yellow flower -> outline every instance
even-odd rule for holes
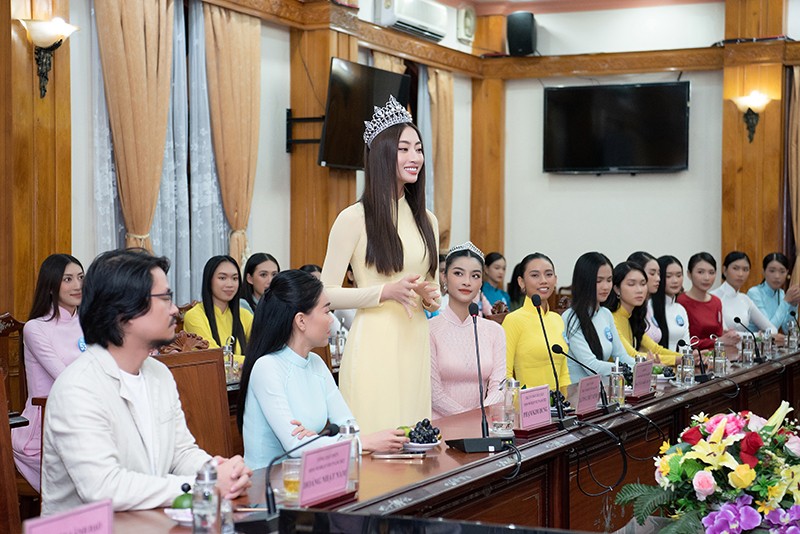
[[[665,456],[661,458],[659,468],[660,473],[664,476],[668,475],[670,471],[669,462],[671,455],[667,456]]]
[[[713,433],[704,440],[700,440],[689,452],[685,454],[684,459],[696,458],[709,466],[711,470],[718,469],[724,466],[732,470],[736,469],[739,465],[731,454],[726,451],[727,447],[732,444],[741,439],[742,436],[733,436],[723,439],[724,432],[726,424],[726,418],[723,418],[717,426]]]
[[[756,472],[746,464],[741,464],[736,466],[736,468],[728,474],[728,480],[731,485],[738,489],[745,489],[752,484],[756,477]]]
[[[760,513],[766,514],[770,512],[776,508],[770,506],[769,503],[760,501],[755,501],[758,506],[757,511]]]
[[[781,426],[787,414],[793,410],[787,401],[783,401],[779,407],[766,423],[764,428],[772,427],[767,436],[769,437],[773,436]]]
[[[795,465],[783,469],[780,473],[781,477],[781,481],[785,487],[785,492],[791,494],[794,500],[794,504],[800,504],[800,466]]]
[[[667,451],[670,447],[670,445],[669,441],[664,441],[661,446],[659,450],[659,454],[663,454],[667,452]]]

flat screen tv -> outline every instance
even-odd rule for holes
[[[332,57],[325,116],[318,158],[319,165],[346,169],[363,169],[364,144],[363,139],[364,121],[371,120],[375,106],[381,107],[386,104],[391,94],[404,106],[408,106],[410,91],[410,77]]]
[[[688,168],[689,82],[672,82],[667,83],[546,88],[544,98],[543,171],[556,173],[589,173],[596,174],[677,172]]]

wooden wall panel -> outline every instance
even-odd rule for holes
[[[784,17],[785,5],[785,0],[726,0],[725,23],[725,39],[764,37],[783,35],[785,31]]]
[[[327,245],[328,231],[338,212],[355,200],[355,171],[332,171],[317,164],[318,144],[294,145],[291,157],[291,208],[290,261],[292,268],[307,263],[323,264]],[[328,30],[301,30],[293,29],[290,33],[291,59],[291,90],[290,104],[294,117],[311,117],[324,115],[330,64],[332,56],[355,61],[357,57],[357,43],[352,37]],[[317,138],[321,137],[322,123],[299,123],[294,125],[293,138]]]
[[[28,41],[25,31],[19,22],[12,20],[10,27],[10,99],[6,100],[12,109],[10,142],[5,145],[10,148],[9,163],[4,190],[12,192],[13,204],[11,225],[10,261],[14,294],[2,304],[17,317],[25,318],[29,309],[39,265],[45,257],[54,252],[71,252],[71,141],[69,40],[55,52],[45,98],[40,98],[33,47]],[[12,19],[21,18],[49,19],[58,16],[69,20],[69,5],[67,1],[55,0],[11,0],[10,11]]]
[[[505,81],[497,79],[474,79],[472,85],[472,118],[473,116],[471,163],[470,238],[482,251],[504,250],[504,231],[505,185],[504,181],[505,133]]]
[[[505,53],[507,48],[506,35],[506,17],[502,15],[477,16],[476,23],[475,34],[472,53],[479,56],[488,53]]]
[[[0,207],[0,264],[5,272],[5,276],[0,277],[0,312],[13,309],[13,270],[8,276],[13,256],[13,204],[12,195],[8,194],[11,189],[13,173],[5,171],[0,173]],[[0,169],[12,169],[12,108],[11,104],[12,84],[12,76],[0,76]],[[12,65],[11,54],[11,31],[3,31],[0,35],[0,71],[10,74]],[[11,0],[0,0],[0,28],[9,28],[11,24]]]

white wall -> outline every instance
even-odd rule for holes
[[[691,81],[691,99],[689,137],[689,170],[674,174],[585,176],[542,173],[543,88],[537,79],[507,82],[506,101],[506,189],[505,253],[511,267],[529,252],[539,251],[549,255],[556,265],[560,286],[570,284],[574,261],[584,252],[598,250],[607,254],[614,263],[624,260],[633,251],[643,249],[657,256],[671,254],[686,262],[691,254],[703,250],[720,257],[722,72],[686,73],[682,79]],[[603,78],[602,83],[658,82],[676,79],[674,75],[640,75]],[[586,80],[546,80],[547,85],[582,85]]]
[[[537,15],[537,49],[541,55],[554,55],[670,49],[706,47],[724,38],[724,2],[709,3],[580,12],[558,13]]]
[[[800,39],[800,0],[788,0],[787,4],[786,19],[787,23],[786,34],[796,40]]]
[[[91,19],[88,0],[71,0],[70,5],[70,23],[79,27],[80,31],[75,32],[69,39],[70,55],[71,110],[72,202],[72,254],[81,261],[86,269],[97,254],[94,235],[92,163],[93,143],[92,133],[91,82]]]
[[[249,229],[251,252],[271,252],[279,261],[282,268],[289,268],[290,246],[289,240],[290,218],[290,156],[285,150],[285,125],[286,109],[290,107],[290,41],[288,28],[265,23],[261,27],[261,107],[258,158]]]

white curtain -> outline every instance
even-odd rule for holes
[[[206,67],[204,16],[201,0],[188,0],[188,23],[189,125],[189,143],[191,227],[191,294],[193,298],[200,300],[203,267],[208,259],[213,255],[227,254],[230,229],[223,211],[212,143]]]
[[[167,256],[172,264],[167,278],[175,295],[175,302],[179,305],[191,302],[190,234],[188,172],[188,103],[185,17],[182,0],[177,0],[174,8],[172,79],[167,129],[164,151],[164,158],[159,195],[153,222],[150,232],[154,254]]]
[[[426,208],[433,212],[434,210],[434,173],[433,134],[431,116],[431,105],[430,94],[428,88],[428,71],[426,66],[421,64],[417,64],[418,72],[417,111],[416,123],[420,131],[422,138],[421,140],[425,151],[426,201]]]
[[[91,47],[92,77],[91,83],[92,97],[93,122],[92,126],[94,146],[93,153],[93,172],[95,240],[98,253],[124,246],[125,227],[118,197],[116,174],[110,125],[105,96],[104,84],[98,42],[94,5],[92,1],[91,8],[91,29],[92,43]],[[85,258],[87,268],[89,259]]]

